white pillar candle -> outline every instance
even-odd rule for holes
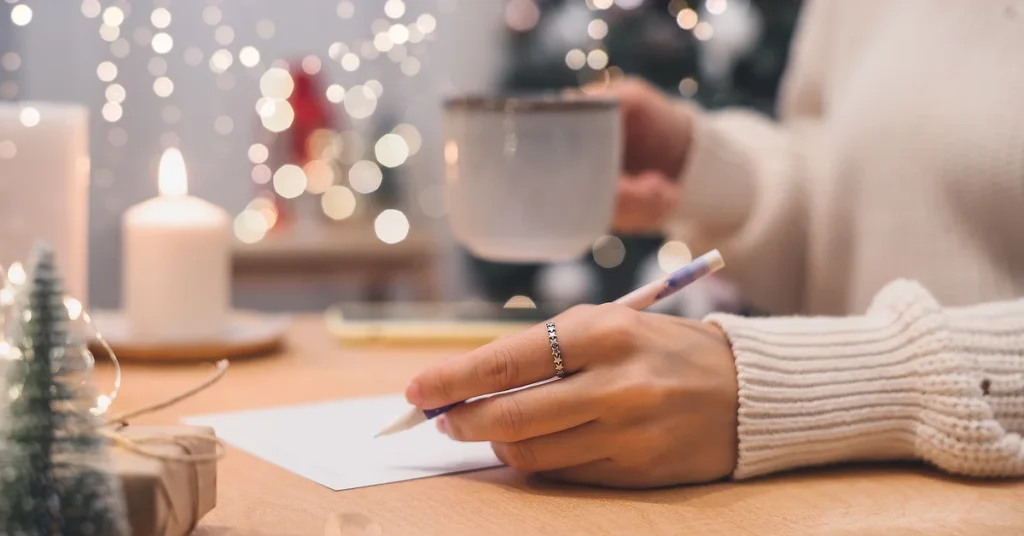
[[[215,340],[222,336],[227,328],[230,311],[230,218],[226,211],[197,197],[188,195],[186,169],[181,153],[176,149],[168,149],[162,157],[159,168],[159,196],[129,208],[123,216],[124,249],[123,286],[124,313],[131,335],[135,339],[158,342],[181,342]]]
[[[6,268],[25,259],[37,239],[45,240],[53,248],[65,282],[65,291],[85,304],[87,300],[88,227],[89,180],[88,111],[82,106],[40,102],[0,103],[0,263]]]

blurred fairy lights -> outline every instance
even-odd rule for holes
[[[321,131],[317,144],[306,143],[312,158],[299,165],[271,162],[271,142],[248,144],[244,150],[254,183],[272,188],[273,194],[289,200],[306,194],[317,197],[324,216],[337,221],[356,215],[362,196],[375,194],[381,187],[385,169],[403,167],[425,144],[417,127],[403,122],[386,133],[368,137],[363,120],[375,115],[386,92],[381,80],[392,79],[378,69],[383,66],[410,78],[423,70],[423,41],[430,41],[437,29],[437,18],[407,0],[389,0],[366,5],[350,0],[338,0],[331,8],[339,19],[355,21],[356,9],[376,11],[360,15],[371,30],[364,38],[328,43],[318,53],[299,57],[298,66],[304,74],[350,77],[326,82],[321,96],[355,122],[344,132]],[[77,0],[82,16],[93,21],[100,38],[108,43],[108,57],[99,59],[96,70],[104,99],[99,115],[108,126],[105,139],[114,147],[125,147],[131,138],[123,119],[138,90],[118,71],[129,66],[120,62],[132,56],[132,65],[143,65],[154,95],[166,103],[156,107],[157,119],[166,127],[159,137],[161,146],[177,145],[181,140],[173,128],[182,122],[183,110],[174,104],[179,73],[172,66],[177,62],[212,73],[216,87],[225,92],[254,82],[260,90],[254,109],[263,127],[273,135],[289,131],[297,119],[291,98],[295,88],[290,61],[271,55],[265,41],[276,37],[279,29],[271,19],[257,19],[248,31],[229,18],[230,11],[221,1],[209,0],[198,16],[208,29],[210,45],[197,45],[178,29],[189,16],[177,13],[177,5],[167,0],[156,0],[146,7],[120,0]],[[243,242],[258,242],[278,223],[275,201],[265,191],[240,212],[234,223],[236,237]],[[405,240],[411,230],[408,213],[390,207],[372,218],[375,236],[391,245]],[[428,217],[441,218],[446,212],[445,189],[440,185],[430,185],[419,190],[414,200]],[[609,59],[600,45],[574,53],[581,68],[604,69]],[[226,113],[206,118],[213,131],[224,137],[238,133],[241,119]],[[525,27],[535,25],[540,16],[535,0],[513,0],[523,11],[518,18]],[[23,0],[5,0],[13,5],[10,18],[21,27],[32,21],[33,11]],[[0,68],[7,71],[20,70],[23,58],[10,52],[0,58]],[[21,122],[31,126],[39,123],[38,111],[24,107]],[[0,140],[0,158],[12,158],[18,148]],[[601,21],[594,19],[587,33],[602,36]],[[4,85],[1,94],[10,96],[17,91]]]
[[[10,10],[10,17],[13,24],[17,26],[25,26],[30,23],[33,17],[33,11],[27,4],[17,4]]]
[[[658,266],[666,273],[676,271],[692,261],[692,255],[688,247],[684,243],[677,241],[668,241],[661,246],[657,253],[657,258]]]

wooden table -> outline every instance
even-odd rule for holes
[[[420,300],[439,301],[438,244],[425,223],[413,221],[407,238],[396,244],[386,244],[376,237],[372,220],[353,219],[349,221],[311,225],[269,233],[265,238],[253,244],[235,242],[232,253],[234,279],[242,285],[251,284],[261,285],[270,280],[293,280],[304,282],[345,278],[357,279],[361,286],[369,290],[369,299],[380,299],[386,292],[388,285],[403,278],[413,283]]]
[[[341,536],[337,524],[343,515],[373,522],[371,534],[400,535],[527,535],[612,534],[865,535],[870,534],[971,535],[1024,534],[1024,482],[959,480],[918,466],[864,466],[802,472],[752,481],[639,492],[595,489],[545,483],[505,468],[336,492],[232,448],[218,468],[218,507],[202,521],[198,536]],[[288,350],[280,355],[235,362],[220,384],[174,407],[138,420],[137,424],[172,424],[183,416],[399,392],[418,368],[455,350],[404,351],[342,348],[326,335],[321,317],[302,317],[292,329]],[[115,407],[136,407],[190,387],[210,373],[206,366],[126,365],[123,389]]]

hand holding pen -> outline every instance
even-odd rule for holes
[[[413,380],[406,391],[406,399],[417,408],[438,408],[437,427],[458,441],[490,441],[500,460],[521,470],[544,473],[558,479],[615,486],[642,487],[709,480],[730,474],[736,458],[737,387],[731,349],[725,336],[715,325],[638,311],[722,265],[718,252],[712,252],[659,282],[640,289],[613,304],[576,307],[545,323],[426,368]],[[418,418],[398,424],[400,430],[426,418],[421,410]],[[560,361],[563,373],[560,379],[536,385],[555,376]]]

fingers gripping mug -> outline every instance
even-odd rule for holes
[[[589,251],[595,241],[608,232],[613,215],[621,155],[621,118],[617,101],[584,97],[463,97],[448,100],[445,105],[445,163],[450,221],[454,237],[478,257],[499,262],[548,262],[574,259]]]

